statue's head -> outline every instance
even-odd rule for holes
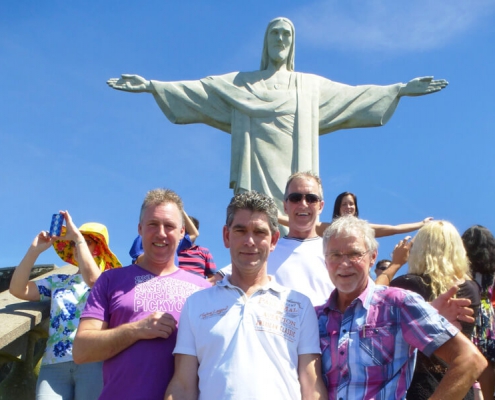
[[[268,67],[271,59],[278,57],[285,59],[288,71],[294,71],[295,39],[295,29],[293,23],[288,19],[284,17],[279,17],[270,21],[265,33],[260,70],[266,70]],[[287,33],[282,40],[281,43],[275,44],[270,39],[270,35],[274,35],[280,31]]]

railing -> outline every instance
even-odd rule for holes
[[[40,360],[43,353],[46,341],[50,309],[50,302],[29,302],[17,299],[8,292],[8,290],[0,293],[0,372],[6,375],[0,384],[0,400],[27,400],[34,399],[37,375]],[[77,270],[77,266],[67,265],[40,276],[40,278],[55,274],[74,274]]]

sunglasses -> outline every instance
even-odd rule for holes
[[[321,201],[321,199],[318,195],[310,193],[309,194],[295,193],[290,193],[286,198],[286,200],[288,200],[293,203],[299,203],[304,198],[308,204],[311,204],[316,203]]]

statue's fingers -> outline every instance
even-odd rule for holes
[[[447,86],[448,84],[448,82],[446,80],[442,79],[440,80],[433,80],[431,83],[431,84],[439,86]]]
[[[422,82],[431,82],[433,80],[433,76],[424,76],[426,77],[421,77],[418,79]]]

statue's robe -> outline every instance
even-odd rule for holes
[[[380,126],[386,123],[393,113],[398,103],[401,84],[382,86],[369,85],[353,86],[337,83],[316,75],[292,72],[287,86],[269,89],[262,77],[263,71],[233,73],[209,77],[196,81],[167,82],[151,81],[155,91],[154,96],[160,108],[171,122],[178,124],[203,123],[232,134],[230,186],[237,193],[254,189],[274,198],[279,209],[283,210],[283,195],[287,179],[293,172],[310,170],[319,174],[318,136],[341,129]]]

